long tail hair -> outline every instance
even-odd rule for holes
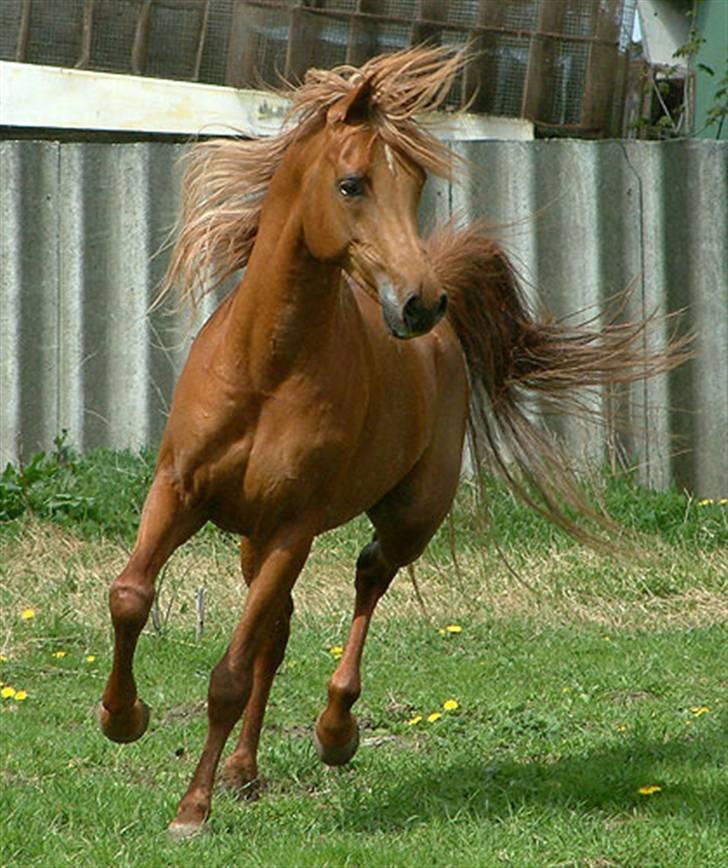
[[[593,319],[573,326],[547,315],[537,321],[529,309],[515,271],[505,252],[488,236],[485,226],[477,223],[463,230],[449,225],[436,230],[426,241],[431,262],[449,297],[448,317],[464,349],[470,380],[469,442],[477,468],[486,465],[497,473],[518,497],[575,538],[599,548],[604,542],[598,528],[614,531],[614,523],[590,504],[565,452],[528,409],[535,397],[550,410],[583,416],[589,412],[577,394],[585,387],[632,383],[672,369],[689,357],[689,337],[674,337],[660,350],[646,349],[645,332],[653,318],[631,322],[617,322],[621,310],[614,312],[606,326],[596,329]]]

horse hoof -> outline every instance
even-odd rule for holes
[[[358,727],[355,722],[353,735],[344,745],[325,745],[321,740],[318,734],[317,728],[314,729],[313,739],[316,752],[320,760],[327,765],[332,766],[338,766],[345,765],[353,757],[357,750],[359,745],[359,732]]]
[[[188,822],[182,822],[172,821],[168,827],[168,833],[171,839],[175,841],[182,841],[190,839],[206,832],[207,830],[207,824],[204,822],[200,823]]]
[[[109,739],[118,743],[130,743],[140,738],[148,727],[150,712],[149,707],[141,700],[137,698],[131,709],[114,715],[101,702],[98,712],[98,720],[102,733]]]
[[[236,765],[228,761],[221,774],[219,782],[222,789],[230,793],[242,801],[257,801],[260,795],[261,787],[261,783],[256,773],[247,772]]]

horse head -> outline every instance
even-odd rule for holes
[[[418,230],[417,211],[427,172],[405,151],[382,135],[378,115],[376,85],[369,76],[328,107],[322,128],[313,138],[312,157],[304,174],[302,186],[304,239],[309,252],[319,260],[335,262],[378,295],[386,325],[396,338],[410,338],[426,333],[440,321],[447,309],[447,297],[429,262]]]

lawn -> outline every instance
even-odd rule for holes
[[[57,451],[4,474],[0,483],[0,752],[0,865],[171,865],[360,866],[437,865],[602,866],[726,864],[728,707],[728,504],[700,502],[678,492],[649,493],[625,479],[605,483],[604,498],[617,518],[638,535],[615,560],[574,545],[489,482],[491,523],[485,528],[472,491],[465,484],[453,515],[416,568],[417,589],[404,571],[377,613],[364,658],[364,692],[357,706],[363,746],[348,768],[330,770],[317,763],[310,736],[350,616],[354,559],[369,535],[364,520],[320,539],[298,584],[291,642],[273,691],[259,758],[264,786],[259,800],[242,804],[223,792],[216,794],[208,834],[177,844],[165,832],[202,747],[208,672],[223,652],[243,599],[235,540],[209,527],[177,554],[161,578],[158,609],[140,644],[136,665],[141,694],[153,709],[147,736],[133,745],[114,745],[101,737],[94,716],[110,661],[111,641],[105,602],[106,585],[123,565],[152,466],[149,454],[96,452],[81,458],[59,444]],[[196,638],[195,595],[204,586],[207,612],[204,634]]]

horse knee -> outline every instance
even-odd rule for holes
[[[129,581],[128,577],[121,576],[112,583],[109,592],[109,610],[115,627],[126,627],[140,631],[146,622],[154,599],[154,591]]]

